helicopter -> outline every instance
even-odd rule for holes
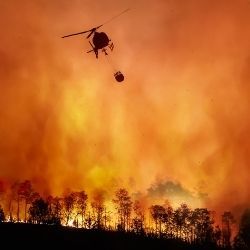
[[[87,51],[87,53],[94,52],[96,56],[97,60],[98,58],[98,50],[103,50],[101,51],[105,53],[105,55],[108,55],[106,47],[109,47],[111,51],[113,50],[114,46],[114,44],[109,42],[111,42],[111,41],[105,32],[97,32],[97,29],[104,25],[99,25],[101,26],[98,26],[86,31],[76,33],[63,36],[62,38],[78,35],[90,32],[86,38],[90,38],[93,34],[92,43],[89,41],[90,44],[92,48],[92,50]]]
[[[92,49],[88,51],[87,52],[87,53],[94,52],[97,60],[99,54],[98,52],[99,50],[103,52],[106,56],[108,55],[107,51],[109,48],[112,52],[114,48],[114,44],[105,32],[98,32],[97,30],[103,26],[104,25],[110,22],[114,19],[121,15],[130,10],[131,9],[127,9],[125,10],[119,14],[113,17],[104,23],[88,30],[63,36],[62,38],[65,38],[73,36],[80,35],[87,33],[89,33],[86,38],[88,39],[92,37],[92,44],[90,40],[89,41],[89,45],[90,43]],[[120,82],[124,80],[123,74],[119,71],[114,74],[115,78],[118,82]]]

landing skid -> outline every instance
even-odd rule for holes
[[[100,50],[104,53],[106,54],[104,55],[108,55],[106,47],[108,47],[112,52],[114,48],[114,44],[112,43],[110,44],[109,44],[105,47],[101,49],[103,50]],[[87,53],[94,52],[96,56],[97,59],[98,57],[98,48],[97,50],[89,40],[89,44],[91,45],[92,49],[92,50],[87,51]]]
[[[94,52],[95,52],[96,58],[98,58],[98,50],[96,49],[95,48],[89,40],[89,44],[91,45],[92,49],[92,50],[87,51],[87,53]]]

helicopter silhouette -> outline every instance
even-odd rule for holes
[[[63,38],[83,34],[89,32],[91,33],[86,37],[87,39],[91,37],[93,34],[92,43],[89,41],[90,44],[92,48],[91,50],[87,51],[87,53],[94,52],[96,56],[97,59],[98,57],[98,50],[102,50],[105,54],[106,55],[108,55],[107,51],[107,47],[109,47],[111,51],[113,50],[114,46],[114,44],[109,42],[111,42],[111,41],[105,32],[97,32],[96,30],[100,28],[103,25],[99,25],[101,26],[98,26],[89,30],[81,32],[68,35],[61,37]]]
[[[87,53],[94,52],[97,59],[98,59],[98,51],[100,50],[106,54],[104,55],[108,55],[107,50],[108,47],[112,52],[114,48],[114,45],[110,38],[108,37],[106,33],[102,32],[98,32],[96,31],[104,25],[110,22],[114,19],[121,15],[130,10],[131,9],[127,9],[125,10],[119,14],[113,17],[104,23],[98,26],[88,30],[80,32],[67,35],[66,35],[61,38],[65,38],[82,34],[89,33],[86,38],[89,39],[93,34],[92,40],[92,44],[89,40],[89,42],[92,48],[91,50],[87,51]]]

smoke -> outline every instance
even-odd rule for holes
[[[2,12],[0,19],[2,34],[0,42],[0,119],[0,173],[3,180],[10,181],[30,179],[39,191],[45,193],[60,194],[69,188],[73,190],[85,189],[86,191],[105,190],[105,195],[111,196],[116,188],[123,186],[133,193],[140,192],[154,196],[158,189],[150,188],[152,184],[175,189],[174,195],[165,190],[167,196],[174,196],[183,201],[220,210],[224,209],[241,210],[249,204],[248,182],[250,177],[248,169],[249,163],[249,83],[250,54],[249,17],[250,6],[247,0],[200,1],[196,0],[159,1],[77,1],[42,0],[28,1],[11,0],[0,4]],[[93,55],[84,53],[90,48],[84,37],[61,39],[62,35],[87,29],[100,24],[128,7],[132,10],[103,27],[116,46],[110,58],[116,67],[125,74],[125,84],[117,85],[113,77],[113,71],[102,56],[98,61]],[[198,199],[193,193],[207,193],[207,199]]]
[[[176,207],[181,205],[184,201],[190,206],[194,208],[201,207],[203,204],[206,194],[198,193],[192,193],[188,190],[184,189],[180,183],[175,183],[171,181],[167,181],[165,182],[161,182],[151,186],[147,191],[147,196],[149,201],[150,200],[156,202],[158,202],[158,204],[168,201],[171,205]]]

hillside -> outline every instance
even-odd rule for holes
[[[182,250],[207,249],[212,250],[211,246],[204,247],[192,246],[178,240],[163,240],[140,236],[130,233],[116,232],[106,231],[86,230],[60,226],[38,225],[19,223],[0,223],[1,244],[9,248],[17,247],[21,249],[38,249],[43,248],[48,249],[52,248],[61,249],[103,249],[107,250],[116,249],[122,250],[139,249],[151,249],[158,250],[156,249]]]

